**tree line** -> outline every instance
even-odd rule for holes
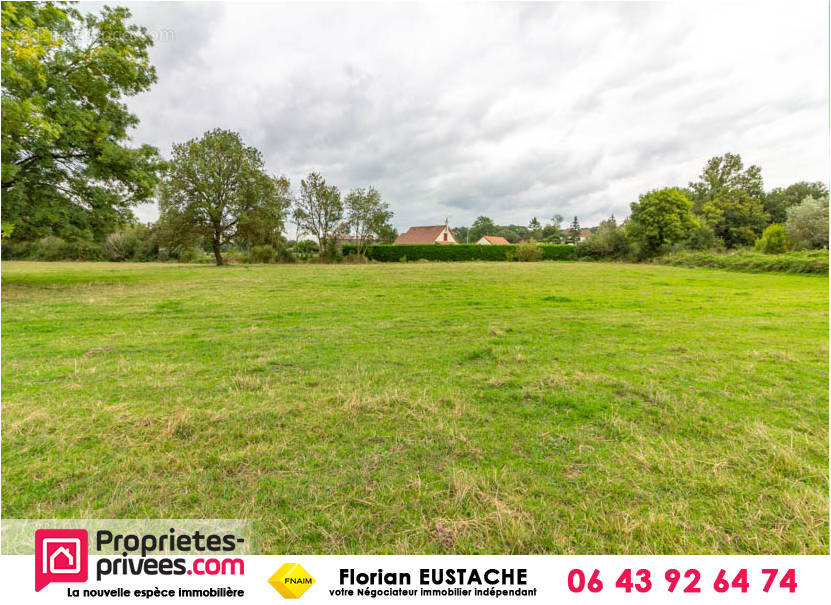
[[[755,165],[745,168],[740,155],[727,153],[710,159],[697,179],[685,187],[671,187],[647,192],[630,205],[631,214],[620,226],[612,216],[594,228],[591,235],[578,246],[578,256],[593,258],[628,258],[639,260],[681,250],[729,250],[752,247],[765,253],[779,253],[791,250],[828,248],[828,189],[823,182],[799,182],[765,192],[760,167]]]
[[[458,243],[475,243],[483,236],[487,235],[503,237],[512,244],[524,241],[533,241],[558,244],[563,243],[575,244],[580,241],[581,229],[578,217],[574,217],[568,225],[564,225],[564,219],[562,215],[556,214],[544,224],[537,217],[533,217],[526,226],[516,224],[498,225],[490,218],[486,216],[479,216],[469,227],[465,226],[452,227]]]
[[[243,250],[261,259],[289,253],[283,233],[288,216],[296,223],[299,237],[310,236],[315,241],[298,243],[299,250],[313,246],[323,256],[333,255],[337,237],[352,232],[360,250],[368,240],[393,241],[397,235],[391,224],[392,212],[374,187],[352,189],[344,196],[318,173],[308,174],[294,195],[287,177],[267,174],[260,151],[244,144],[237,133],[218,129],[173,147],[170,161],[164,161],[154,146],[129,147],[129,129],[139,122],[122,100],[148,90],[158,78],[147,54],[154,41],[145,28],[129,23],[128,9],[104,7],[99,14],[85,14],[65,4],[6,2],[2,4],[2,234],[4,257],[68,258],[153,260],[173,255],[193,256],[193,250],[210,249],[217,264],[223,264],[225,251]],[[131,209],[137,205],[158,199],[161,218],[151,226],[139,224]]]
[[[393,215],[378,191],[372,187],[351,189],[344,197],[336,186],[328,184],[319,173],[313,172],[301,180],[299,193],[292,195],[288,177],[267,174],[260,151],[244,144],[238,133],[215,128],[197,139],[173,146],[172,157],[162,178],[159,197],[160,217],[156,227],[159,244],[169,249],[181,250],[203,245],[209,246],[218,265],[224,264],[223,251],[228,245],[249,251],[254,247],[269,248],[277,255],[286,254],[287,242],[283,234],[287,217],[291,217],[298,230],[298,241],[303,234],[315,237],[319,254],[326,259],[335,256],[338,237],[352,233],[361,251],[370,240],[389,240],[397,235],[390,222]]]
[[[153,41],[145,28],[129,23],[129,9],[104,7],[99,13],[84,14],[66,4],[5,2],[2,6],[2,231],[4,257],[162,260],[174,255],[185,261],[209,250],[218,265],[229,255],[243,254],[246,260],[286,260],[311,251],[332,259],[340,236],[351,235],[361,256],[370,240],[391,243],[396,238],[390,207],[374,187],[355,188],[344,194],[315,171],[305,176],[294,192],[287,177],[267,173],[260,151],[245,144],[237,133],[218,129],[174,146],[167,162],[153,146],[130,147],[129,130],[139,122],[128,110],[123,99],[148,90],[157,78],[147,52]],[[512,243],[523,241],[576,244],[580,257],[645,259],[676,250],[734,249],[753,246],[765,252],[828,247],[828,190],[822,182],[801,182],[765,192],[760,166],[745,167],[738,153],[710,158],[699,177],[685,186],[648,191],[631,204],[629,217],[620,225],[613,216],[597,225],[583,242],[578,217],[566,223],[560,214],[544,222],[534,216],[527,225],[499,225],[482,215],[469,226],[453,227],[458,241],[474,243],[484,235],[500,235]],[[161,218],[151,226],[138,224],[131,208],[157,199]],[[283,234],[288,219],[298,226],[297,242],[289,243]]]
[[[630,214],[620,225],[613,215],[590,229],[589,235],[583,239],[578,216],[565,226],[561,215],[556,215],[545,224],[534,216],[526,226],[514,224],[498,225],[490,217],[480,216],[469,226],[460,226],[453,229],[458,241],[474,243],[484,235],[498,235],[513,243],[528,241],[576,244],[579,257],[641,260],[680,250],[727,250],[751,247],[763,252],[776,253],[802,249],[828,248],[828,189],[823,182],[798,182],[786,187],[764,191],[761,168],[755,165],[745,168],[740,154],[727,153],[710,159],[697,179],[684,187],[670,187],[646,192],[630,205]]]

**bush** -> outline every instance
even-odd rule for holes
[[[516,247],[515,256],[517,261],[524,262],[533,262],[542,260],[542,252],[537,244],[528,242],[519,244]]]
[[[595,232],[591,233],[584,241],[578,243],[576,253],[579,258],[594,259],[620,259],[630,254],[630,247],[623,228],[617,226],[612,219],[601,223]]]
[[[347,264],[365,264],[369,262],[369,259],[364,256],[359,255],[350,253],[341,257],[340,262]]]
[[[818,200],[808,196],[801,203],[787,209],[786,233],[793,243],[796,249],[810,249],[827,248],[829,244],[829,210],[828,197]]]
[[[142,225],[137,225],[114,232],[107,237],[104,247],[107,258],[112,261],[124,261],[128,260],[139,261],[151,261],[156,259],[158,255],[158,247],[150,229]]]
[[[51,261],[62,260],[66,258],[65,254],[66,250],[66,242],[61,238],[54,236],[47,236],[34,242],[31,250],[31,254],[34,259]]]
[[[276,252],[276,262],[281,263],[293,263],[297,261],[297,259],[294,254],[293,250],[285,246],[280,246]]]
[[[270,263],[274,261],[275,255],[275,249],[269,245],[260,245],[251,247],[250,256],[251,262],[256,263]]]
[[[30,256],[32,247],[32,243],[27,241],[11,241],[7,239],[3,239],[1,248],[3,260],[24,259]]]
[[[30,249],[28,257],[34,260],[56,261],[63,260],[77,260],[98,261],[107,259],[103,245],[85,240],[77,240],[68,242],[59,237],[53,236],[48,236],[35,241]]]
[[[74,240],[76,241],[67,242],[65,246],[65,259],[72,260],[101,261],[106,260],[106,254],[103,245],[91,241],[83,240]]]
[[[786,252],[790,247],[790,243],[787,236],[784,225],[778,224],[772,224],[767,227],[763,233],[761,238],[757,239],[755,243],[755,250],[767,254],[780,254]]]
[[[17,241],[4,241],[2,248],[2,258],[6,260],[17,259],[23,259],[49,261],[74,260],[97,261],[106,260],[107,256],[104,246],[98,243],[86,240],[66,241],[59,237],[53,236],[48,236],[33,242]]]
[[[683,250],[701,251],[719,249],[724,249],[724,243],[721,239],[716,237],[714,231],[707,224],[701,224],[692,231],[689,238],[682,243],[679,248]]]
[[[184,263],[190,263],[203,262],[206,256],[202,249],[194,247],[190,247],[182,250],[179,254],[179,262]]]
[[[435,244],[413,245],[391,245],[378,244],[367,247],[367,258],[379,262],[399,262],[403,258],[412,261],[420,260],[441,261],[506,261],[518,259],[518,246],[512,245],[488,245],[468,244],[446,245]],[[540,251],[541,260],[574,260],[574,246],[559,244],[530,244]],[[345,244],[342,249],[344,256],[355,252],[355,245]]]
[[[235,249],[222,252],[223,264],[248,264],[250,261],[250,255],[248,252]],[[197,262],[203,262],[201,258]],[[216,261],[211,257],[214,262]],[[206,254],[205,258],[207,258]]]
[[[779,272],[827,274],[829,269],[828,258],[828,250],[812,251],[791,252],[775,255],[747,251],[728,254],[722,254],[710,252],[682,252],[665,256],[656,260],[661,264],[689,267],[707,267],[754,272]]]
[[[109,260],[114,261],[124,261],[128,256],[126,250],[126,245],[124,236],[122,232],[114,232],[108,236],[104,246]]]

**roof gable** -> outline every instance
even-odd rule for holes
[[[437,226],[422,226],[410,227],[406,233],[399,235],[394,244],[433,244],[445,228],[445,225],[439,225]]]
[[[503,237],[499,236],[494,236],[486,235],[482,237],[484,237],[490,244],[495,245],[510,245],[509,241]]]

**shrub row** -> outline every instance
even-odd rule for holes
[[[754,272],[778,272],[828,274],[829,268],[829,256],[827,250],[813,250],[778,254],[768,254],[745,251],[728,254],[723,254],[708,252],[680,252],[661,257],[656,261],[662,264],[689,267],[709,267]]]
[[[50,261],[69,260],[102,261],[108,260],[105,246],[96,242],[83,240],[67,241],[55,236],[48,236],[33,242],[3,241],[2,246],[2,256],[3,260],[21,259]]]
[[[472,261],[476,260],[493,261],[502,261],[519,260],[518,251],[523,245],[490,245],[468,244],[446,245],[433,244],[419,245],[379,245],[369,245],[367,252],[367,257],[372,260],[380,262],[398,262],[402,260],[414,261],[418,260],[441,261]],[[575,256],[574,246],[561,244],[538,244],[534,246],[539,250],[542,260],[572,260]],[[343,246],[342,251],[344,256],[357,253],[356,246],[348,244]]]

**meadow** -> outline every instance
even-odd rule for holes
[[[2,271],[2,512],[3,518],[248,518],[254,520],[258,550],[269,553],[828,553],[828,275],[758,274],[665,266],[578,262],[213,266],[143,264],[3,262]]]

